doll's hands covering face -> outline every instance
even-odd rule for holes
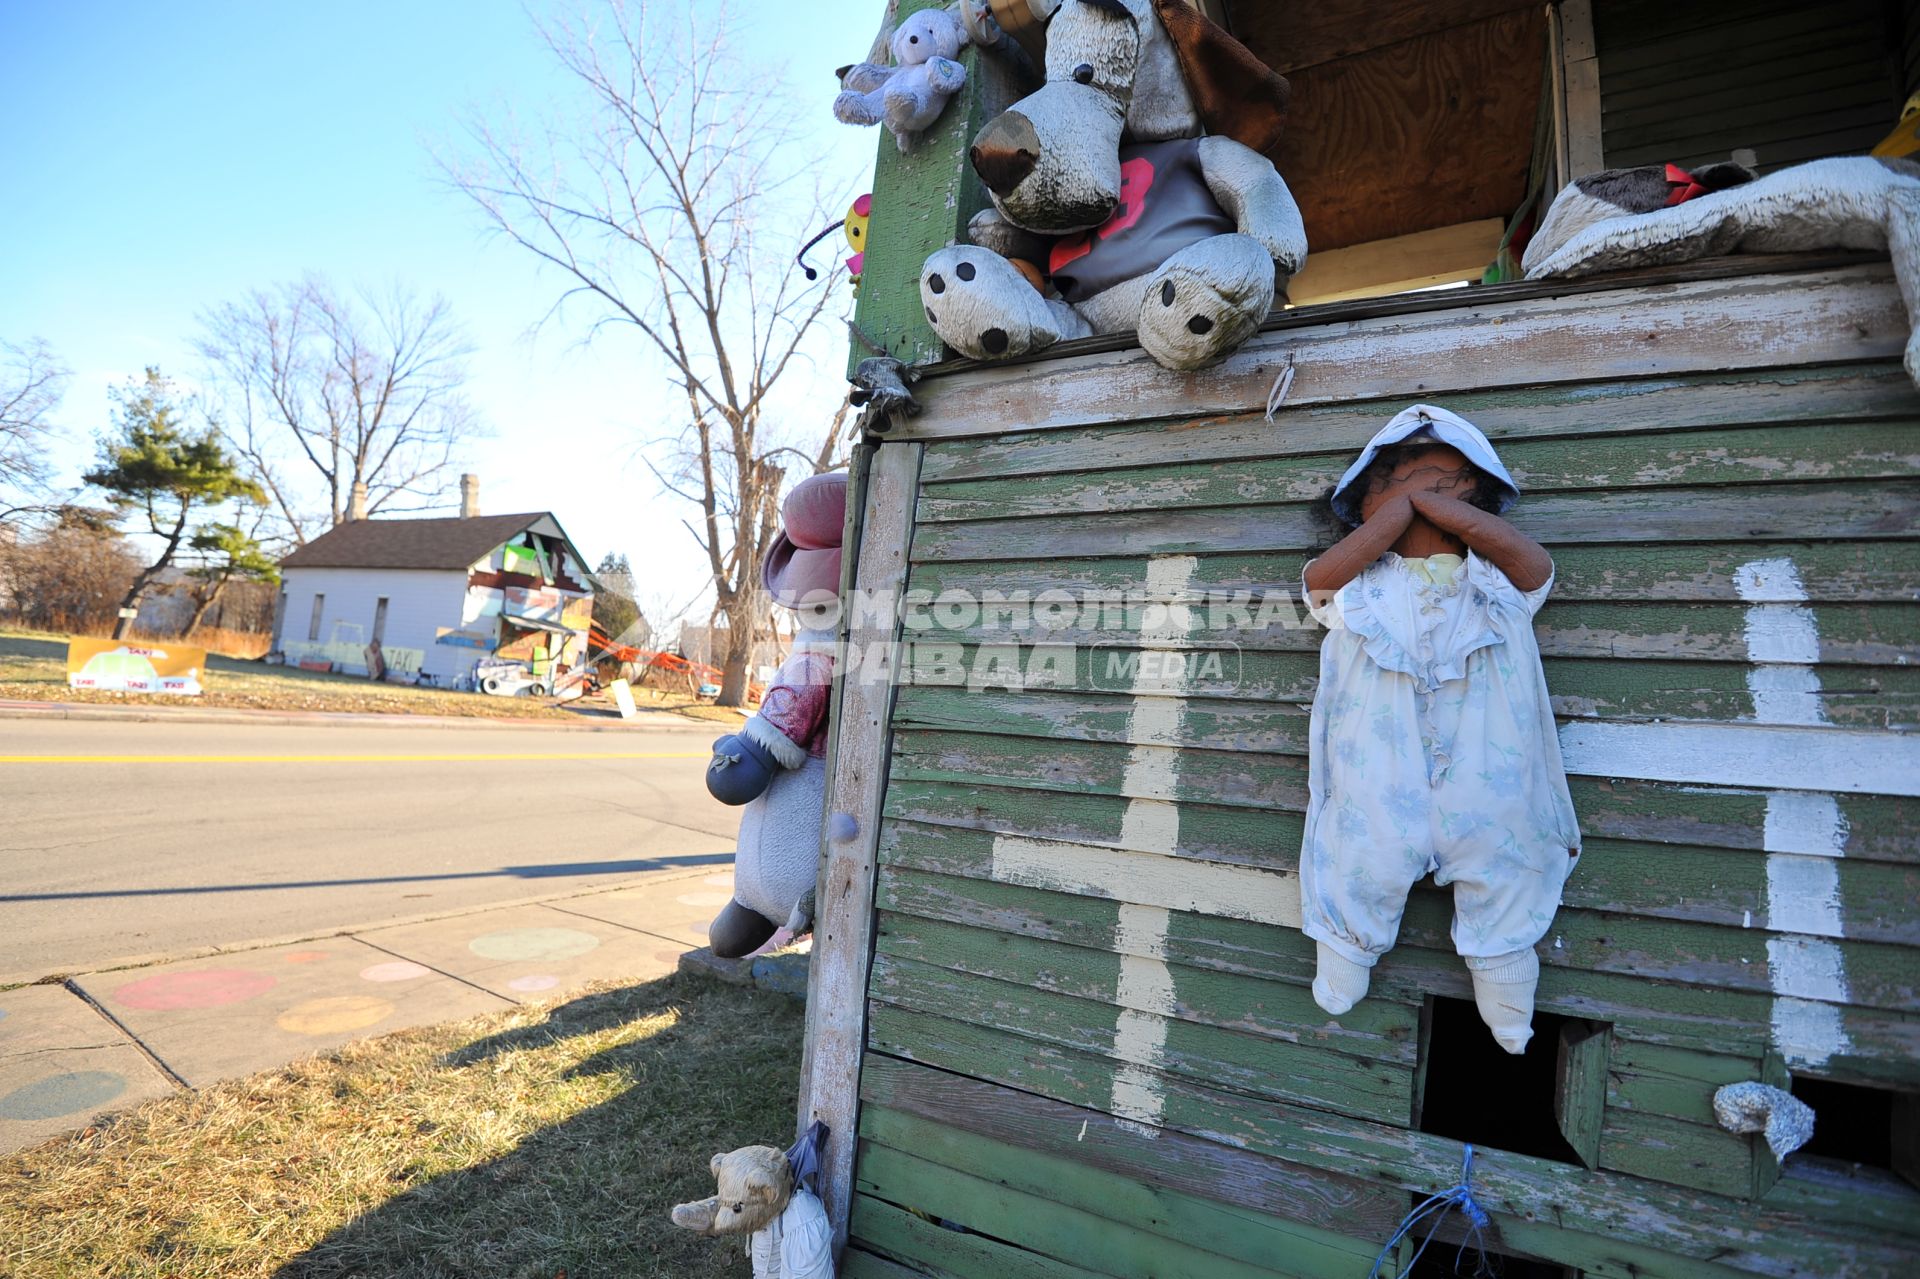
[[[1402,456],[1392,467],[1371,467],[1361,481],[1360,510],[1363,520],[1368,520],[1391,499],[1408,497],[1417,492],[1428,492],[1463,500],[1474,491],[1478,481],[1475,469],[1461,452],[1447,445],[1436,444]]]

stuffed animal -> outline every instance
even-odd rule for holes
[[[843,220],[826,228],[807,242],[796,256],[796,262],[802,269],[806,279],[811,282],[819,278],[818,270],[806,262],[805,254],[821,241],[832,235],[836,230],[841,232],[854,253],[844,261],[849,274],[849,281],[856,296],[864,265],[864,258],[872,209],[872,195],[868,193],[856,198]]]
[[[1736,252],[1786,252],[1824,248],[1888,250],[1911,325],[1920,322],[1920,164],[1896,158],[1837,157],[1791,166],[1758,178],[1739,165],[1721,164],[1690,172],[1671,164],[1602,171],[1579,178],[1561,191],[1522,257],[1527,279],[1563,277],[1671,263]],[[1920,329],[1912,329],[1904,354],[1905,369],[1920,385]]]
[[[673,1224],[710,1236],[749,1234],[747,1249],[754,1279],[833,1279],[832,1230],[823,1206],[811,1187],[820,1144],[825,1141],[826,1129],[816,1122],[794,1148],[785,1153],[767,1146],[750,1146],[714,1156],[709,1164],[718,1192],[704,1200],[679,1204],[671,1210]]]
[[[970,38],[958,15],[943,9],[921,9],[899,22],[888,42],[894,65],[889,66],[870,61],[843,68],[837,73],[844,91],[834,100],[834,116],[844,123],[865,126],[884,123],[902,152],[910,150],[918,135],[937,121],[951,96],[965,86],[966,70],[956,59]]]
[[[717,739],[706,776],[709,793],[729,805],[744,805],[735,862],[733,899],[708,926],[712,953],[731,959],[752,953],[783,927],[794,937],[811,929],[825,799],[825,760],[844,516],[847,476],[831,473],[809,477],[794,488],[783,505],[784,528],[763,559],[763,581],[775,602],[798,613],[800,620],[792,651],[740,732]]]
[[[1032,353],[1063,339],[1134,330],[1145,349],[1165,367],[1192,370],[1220,361],[1252,335],[1272,307],[1278,279],[1298,271],[1308,250],[1298,207],[1266,154],[1279,141],[1289,91],[1287,82],[1182,0],[1031,0],[1050,9],[1044,85],[983,127],[971,146],[970,160],[994,202],[970,221],[971,245],[940,249],[922,267],[921,298],[929,324],[950,347],[973,358],[994,359]],[[1047,265],[1051,285],[1041,287],[1010,259]]]
[[[1344,474],[1330,497],[1333,513],[1355,530],[1304,568],[1304,587],[1313,617],[1327,627],[1309,730],[1309,800],[1300,865],[1303,929],[1318,945],[1314,1001],[1337,1017],[1366,995],[1373,965],[1395,942],[1409,889],[1429,872],[1454,890],[1453,942],[1470,972],[1480,1015],[1506,1052],[1522,1053],[1529,1039],[1539,964],[1533,946],[1547,931],[1581,847],[1531,619],[1552,590],[1553,562],[1541,547],[1500,517],[1519,492],[1488,441],[1471,423],[1443,409],[1418,404],[1393,417]]]

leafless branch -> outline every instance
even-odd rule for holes
[[[645,460],[664,491],[700,508],[686,524],[707,557],[717,613],[726,615],[732,643],[720,701],[737,706],[745,696],[747,659],[761,618],[759,565],[777,530],[783,453],[796,453],[813,469],[832,455],[845,409],[819,452],[797,449],[769,419],[770,397],[820,319],[841,305],[828,279],[809,284],[794,265],[783,227],[793,224],[788,191],[806,179],[808,149],[792,146],[791,110],[767,75],[744,68],[730,50],[730,18],[697,5],[666,0],[605,0],[538,27],[540,36],[580,93],[578,112],[526,135],[479,118],[472,122],[467,156],[440,161],[447,181],[473,201],[491,230],[558,272],[564,286],[540,323],[556,322],[571,304],[589,303],[588,339],[608,326],[629,328],[664,365],[670,398],[685,414],[667,456]]]
[[[342,295],[321,279],[311,277],[222,306],[202,316],[201,355],[207,360],[226,441],[261,484],[291,539],[298,544],[345,518],[355,483],[367,485],[369,513],[448,507],[458,456],[484,429],[463,392],[470,347],[442,297],[418,298],[399,287]],[[395,505],[400,498],[415,499],[412,506]]]

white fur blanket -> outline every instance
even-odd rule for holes
[[[1657,190],[1650,196],[1640,170],[1617,170],[1578,179],[1559,194],[1522,258],[1526,278],[1566,277],[1680,262],[1737,252],[1769,253],[1834,248],[1889,251],[1911,324],[1920,314],[1920,166],[1904,160],[1845,157],[1816,160],[1663,208],[1667,185],[1657,166],[1647,172]],[[1906,346],[1904,364],[1910,376],[1920,386],[1920,333],[1914,333]]]

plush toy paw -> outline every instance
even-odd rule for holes
[[[935,252],[924,265],[919,285],[928,323],[949,347],[975,359],[998,359],[1039,351],[1065,338],[1087,336],[1092,329],[1065,304],[1043,298],[1008,260],[976,246],[952,246]]]
[[[858,94],[867,94],[884,86],[897,69],[889,65],[864,62],[841,68],[836,74],[843,89]]]
[[[836,96],[833,105],[833,111],[836,119],[844,123],[861,126],[869,126],[880,123],[883,118],[883,110],[881,104],[875,100],[876,94],[864,92],[846,91]]]
[[[707,788],[712,796],[723,803],[736,806],[750,802],[765,792],[779,766],[772,753],[743,733],[724,736],[716,740],[706,775]]]
[[[1138,325],[1140,344],[1163,366],[1179,370],[1199,369],[1218,362],[1249,338],[1270,311],[1274,297],[1274,260],[1265,248],[1249,236],[1228,233],[1200,241],[1173,255],[1151,280],[1142,299]]]

